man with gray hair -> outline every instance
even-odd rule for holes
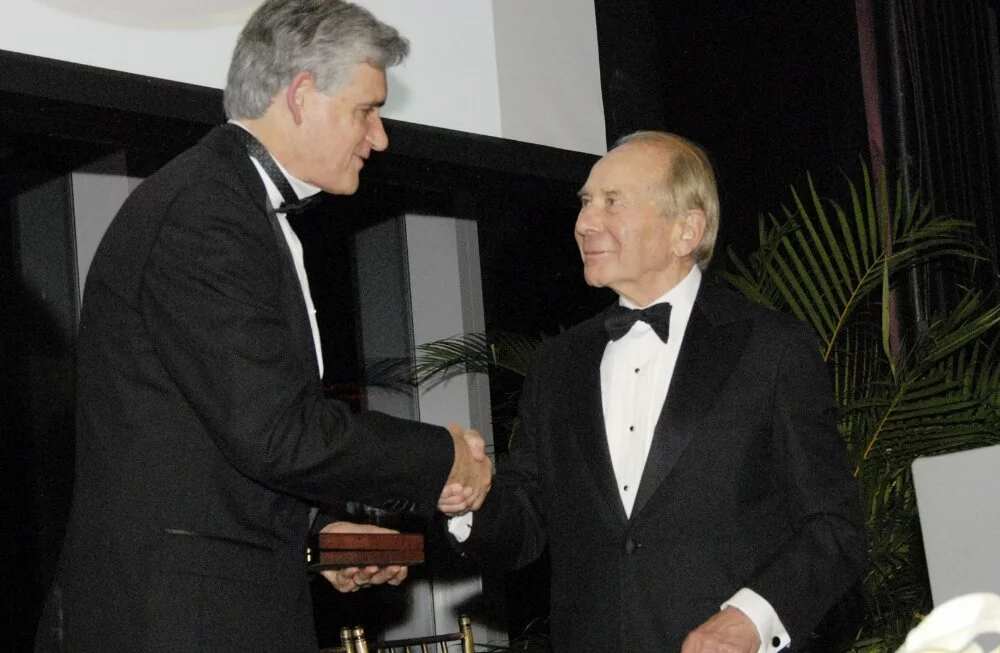
[[[300,244],[285,217],[318,192],[353,194],[367,156],[389,145],[380,114],[387,92],[385,70],[407,56],[407,41],[364,9],[340,0],[266,0],[239,35],[224,96],[228,121],[141,184],[126,202],[106,232],[88,273],[77,353],[77,451],[74,502],[59,567],[35,643],[38,651],[316,652],[305,553],[316,505],[352,501],[379,507],[403,501],[428,515],[438,507],[451,513],[479,507],[490,486],[491,468],[478,433],[452,426],[447,429],[370,412],[355,413],[323,396],[320,342]],[[340,592],[406,578],[405,567],[340,569],[327,575]],[[333,522],[323,530],[365,530],[364,526]]]

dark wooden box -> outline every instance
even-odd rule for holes
[[[393,565],[414,565],[424,562],[424,539],[421,533],[320,533],[309,546],[308,561],[311,569],[317,570],[322,569],[374,565],[382,566]]]

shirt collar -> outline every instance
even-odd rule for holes
[[[272,156],[272,158],[279,169],[289,182],[298,199],[303,199],[319,193],[321,189],[298,178],[288,172],[277,159]],[[292,198],[281,198],[278,190],[256,162],[255,165],[267,188],[269,197],[275,205],[279,204],[284,200],[288,200]],[[229,120],[228,122],[237,126],[249,132],[248,128],[237,120]]]
[[[691,312],[703,276],[699,267],[695,265],[683,280],[654,301],[650,305],[666,302],[670,303],[674,311],[681,310],[687,313]],[[619,296],[619,304],[631,309],[640,308],[622,296]]]

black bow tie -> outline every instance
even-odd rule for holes
[[[611,340],[617,340],[626,334],[638,320],[648,324],[655,332],[662,342],[667,343],[669,331],[669,321],[671,309],[671,305],[665,302],[656,304],[644,309],[632,309],[619,305],[614,306],[608,310],[604,322],[605,328]]]
[[[249,155],[259,163],[264,171],[277,188],[282,198],[297,198],[292,201],[283,201],[281,205],[273,210],[277,213],[283,213],[288,215],[304,211],[320,199],[318,193],[308,197],[299,199],[293,189],[290,183],[264,146],[259,142],[255,136],[245,129],[236,125],[227,125],[228,129],[240,140]]]
[[[314,205],[320,200],[320,194],[316,194],[308,197],[302,198],[289,202],[283,202],[280,206],[275,209],[275,213],[282,213],[289,215],[302,212]]]

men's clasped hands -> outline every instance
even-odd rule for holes
[[[492,480],[492,463],[485,453],[485,443],[480,433],[474,429],[465,429],[453,423],[447,427],[454,440],[455,448],[455,461],[447,483],[441,494],[437,506],[440,511],[451,518],[480,508],[491,486]]]
[[[455,458],[450,476],[441,493],[437,507],[441,512],[450,517],[460,515],[472,510],[478,510],[492,485],[492,463],[485,451],[485,443],[480,433],[474,429],[465,429],[454,423],[447,426],[455,445]],[[384,584],[399,585],[408,577],[408,567],[401,565],[378,566],[370,565],[365,567],[350,567],[326,570],[321,573],[339,592],[354,592],[364,588]],[[324,527],[321,532],[328,533],[376,533],[397,532],[376,525],[337,521]]]

